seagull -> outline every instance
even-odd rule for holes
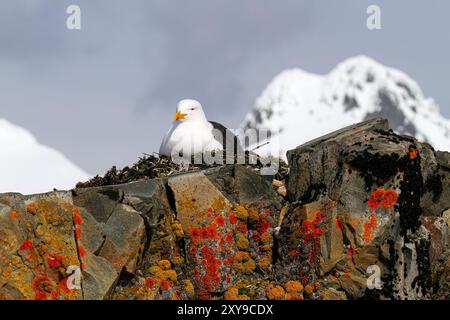
[[[217,151],[226,151],[232,148],[233,154],[242,150],[237,138],[229,129],[217,122],[208,121],[203,110],[202,105],[198,101],[191,99],[183,99],[178,104],[173,119],[172,126],[163,139],[158,153],[173,159],[181,155],[185,159],[191,159],[191,156],[201,153]],[[232,137],[231,141],[232,145],[228,141],[229,137]]]

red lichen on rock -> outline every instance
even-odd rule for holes
[[[374,214],[373,214],[369,217],[369,221],[366,223],[364,223],[364,232],[363,237],[365,242],[369,242],[369,241],[373,240],[373,234],[372,234],[374,230],[377,226],[377,222],[376,218]]]
[[[385,193],[385,190],[380,188],[372,192],[369,198],[368,203],[369,206],[371,211],[373,211],[379,208],[379,207],[382,203],[383,197]]]
[[[34,301],[35,300],[47,300],[49,297],[49,295],[52,291],[53,284],[50,280],[47,275],[43,274],[42,274],[35,277],[32,282],[32,287],[35,293]]]
[[[86,248],[85,250],[84,246],[80,245],[78,247],[78,252],[80,256],[80,257],[84,257],[86,254]]]
[[[409,147],[408,154],[409,158],[412,160],[416,159],[418,155],[418,151],[417,149],[413,147]]]
[[[341,230],[342,232],[343,228],[343,221],[342,216],[337,216],[336,219],[336,225],[337,229]]]
[[[232,211],[231,211],[229,216],[229,220],[231,224],[236,224],[237,220],[237,218],[234,212]]]
[[[57,269],[61,267],[62,265],[63,258],[61,255],[57,254],[49,254],[47,261],[48,266],[53,269]]]
[[[398,197],[398,193],[394,190],[390,189],[386,190],[379,188],[372,192],[372,193],[369,198],[368,203],[370,210],[373,211],[377,210],[380,206],[382,206],[387,209],[393,207],[397,202]]]
[[[10,215],[10,219],[14,221],[18,219],[19,215],[18,214],[14,209],[13,211],[11,211]]]
[[[74,215],[73,217],[74,223],[75,225],[79,225],[83,224],[84,220],[82,216],[81,216],[78,208],[75,208],[73,211]]]
[[[387,209],[393,207],[397,202],[398,197],[398,193],[394,190],[390,189],[385,191],[382,202],[382,206]]]
[[[33,244],[31,240],[27,240],[23,242],[19,248],[21,251],[26,250],[32,249],[33,248]]]

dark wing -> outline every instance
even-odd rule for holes
[[[233,154],[238,154],[244,153],[244,151],[237,136],[230,130],[221,124],[213,121],[210,121],[214,128],[214,136],[217,141],[222,145],[225,152],[231,152],[228,150],[232,150]],[[227,137],[229,137],[228,139],[227,141]]]

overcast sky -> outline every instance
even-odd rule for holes
[[[387,65],[401,69],[417,81],[426,95],[434,98],[440,106],[444,115],[450,118],[450,45],[448,33],[450,29],[450,1],[442,0],[413,1],[317,0],[304,1],[296,0],[192,0],[186,1],[150,0],[2,0],[0,6],[0,116],[31,131],[42,143],[58,149],[89,173],[101,173],[113,165],[121,166],[132,163],[143,153],[157,152],[162,137],[169,128],[176,103],[183,98],[195,98],[201,101],[209,119],[218,121],[231,128],[237,128],[257,97],[274,76],[285,68],[300,67],[310,72],[327,73],[339,62],[351,56],[365,54]],[[71,31],[66,28],[66,7],[74,3],[81,7],[82,30]],[[377,3],[381,8],[382,30],[370,31],[366,28],[366,7]]]

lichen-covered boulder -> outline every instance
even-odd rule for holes
[[[290,171],[288,190],[290,201],[295,203],[296,210],[290,210],[287,220],[299,211],[312,210],[321,213],[324,219],[312,221],[312,226],[303,228],[303,233],[316,232],[321,244],[316,248],[320,257],[307,269],[317,268],[314,274],[339,289],[344,290],[349,297],[358,298],[375,293],[386,297],[411,299],[432,297],[434,285],[439,281],[440,270],[444,268],[443,260],[448,254],[448,244],[445,236],[448,232],[448,225],[441,217],[450,206],[447,195],[449,191],[448,180],[450,176],[442,155],[438,157],[430,145],[421,143],[411,137],[395,135],[389,128],[386,120],[375,119],[351,126],[317,139],[288,152]],[[370,268],[375,268],[380,272],[383,290],[368,291],[367,279],[370,275]],[[282,241],[288,244],[293,233],[286,229],[287,234]],[[299,220],[295,217],[291,223],[286,223],[286,227]]]
[[[220,299],[237,300],[260,299],[280,300],[316,299],[335,300],[364,298],[377,299],[448,299],[450,284],[449,224],[450,220],[450,153],[436,152],[427,144],[406,136],[400,136],[390,131],[386,120],[374,119],[326,135],[288,152],[290,170],[286,186],[283,175],[262,176],[257,167],[236,165],[199,169],[121,184],[80,188],[65,192],[57,191],[39,195],[0,194],[0,299]]]

